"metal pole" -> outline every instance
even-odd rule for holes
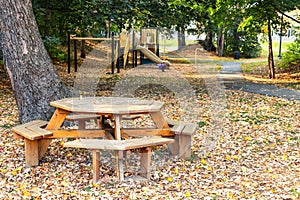
[[[71,51],[70,47],[71,49],[71,43],[70,34],[70,30],[67,31],[68,39],[68,73],[70,73],[71,63],[71,56],[70,55]]]
[[[134,62],[135,56],[134,57],[135,49],[135,40],[134,42],[135,36],[135,32],[133,29],[132,39],[132,43],[133,47],[132,50],[132,65],[133,69],[135,66]]]
[[[114,74],[114,56],[115,52],[114,47],[115,46],[114,43],[114,32],[112,32],[111,36],[112,34],[112,46],[111,44],[112,49],[111,62],[111,73]]]
[[[122,55],[120,55],[121,51],[120,50],[120,38],[121,38],[119,34],[118,47],[118,54],[117,67],[117,73],[120,73],[120,59]]]
[[[74,61],[75,67],[74,65],[75,71],[76,73],[77,71],[77,41],[78,40],[74,39]]]
[[[156,54],[159,58],[159,32],[157,27],[156,30]]]

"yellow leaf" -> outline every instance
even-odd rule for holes
[[[241,169],[244,173],[245,172],[249,169],[247,167],[243,166],[242,165]]]
[[[167,179],[170,183],[171,182],[173,181],[172,177],[168,177]]]
[[[23,191],[23,196],[27,196],[28,197],[32,195],[26,190]]]
[[[17,171],[21,171],[23,167],[21,166],[16,169]]]
[[[201,161],[201,164],[206,165],[207,164],[205,160],[203,158]]]
[[[191,193],[189,191],[185,193],[184,196],[186,197],[190,197],[191,195]]]
[[[69,182],[63,181],[61,183],[62,186],[69,186],[71,184]]]
[[[237,155],[233,155],[232,158],[236,160],[240,159],[239,158]]]
[[[72,157],[72,153],[68,153],[70,154],[67,154],[67,157]]]
[[[178,168],[175,168],[174,171],[175,174],[177,175],[179,172]]]
[[[282,158],[285,160],[288,160],[288,158],[287,154],[283,154]]]
[[[12,175],[17,175],[19,173],[15,170],[13,170],[12,173]]]
[[[246,141],[248,141],[252,139],[251,136],[247,136],[243,139]]]
[[[230,160],[230,156],[228,155],[226,155],[225,159],[228,160]]]

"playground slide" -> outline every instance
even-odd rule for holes
[[[171,63],[170,62],[165,60],[161,60],[158,56],[148,49],[144,47],[140,46],[136,46],[138,47],[136,49],[140,51],[151,60],[154,62],[159,64],[160,63],[164,63],[169,66],[171,66]]]

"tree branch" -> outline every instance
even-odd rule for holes
[[[284,16],[300,24],[300,21],[286,14],[279,9],[275,6],[274,7],[276,10],[277,11]]]

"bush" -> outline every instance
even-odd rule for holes
[[[282,54],[282,58],[279,64],[280,67],[284,68],[288,67],[292,65],[300,65],[300,39],[297,39],[297,40],[289,45],[287,51]]]
[[[44,40],[43,40],[45,47],[47,50],[49,54],[52,59],[56,59],[60,62],[62,62],[66,61],[67,55],[60,49],[61,45],[60,39],[54,36],[46,36]]]
[[[235,51],[237,46],[241,54],[241,57],[248,58],[255,58],[260,56],[262,49],[259,43],[258,36],[257,38],[257,33],[239,32],[239,40],[237,40],[233,37],[233,33],[230,32],[226,40],[226,45],[224,51],[225,55],[230,56],[234,56]]]
[[[248,58],[255,58],[260,56],[262,49],[259,43],[258,38],[257,36],[251,35],[242,35],[240,39],[240,50],[243,57]]]

